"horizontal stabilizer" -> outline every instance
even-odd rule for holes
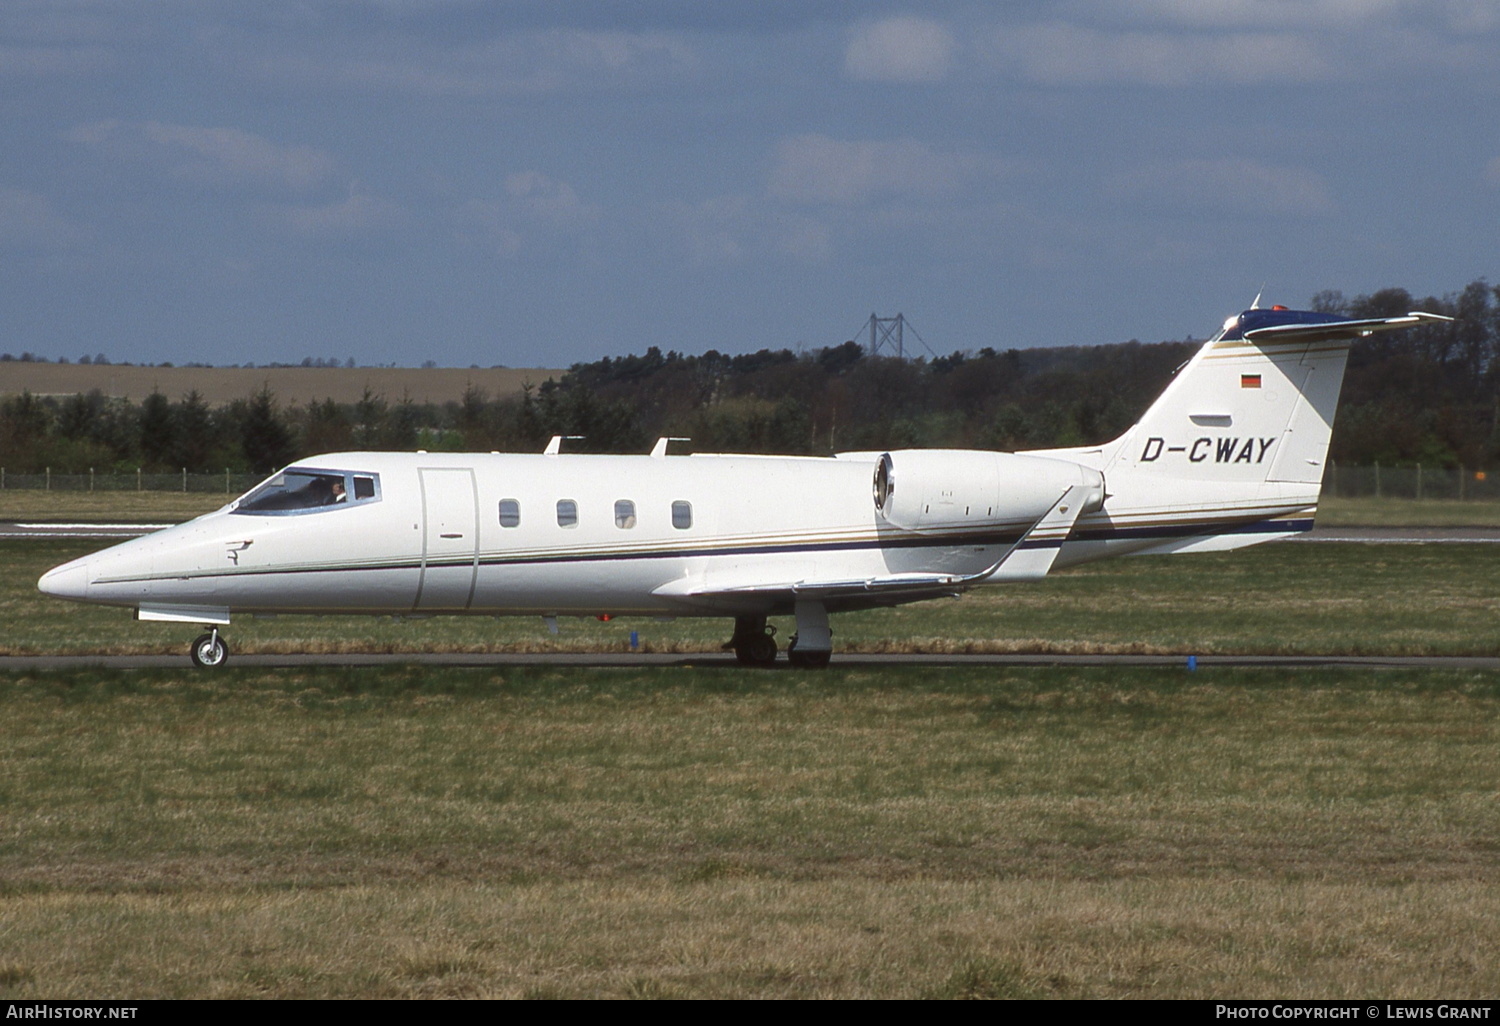
[[[1452,321],[1451,317],[1422,312],[1415,312],[1397,317],[1339,321],[1311,324],[1290,323],[1246,330],[1243,337],[1251,342],[1309,342],[1360,338],[1377,332],[1402,329],[1425,323],[1440,323]]]

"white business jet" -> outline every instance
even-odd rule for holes
[[[735,621],[730,647],[744,665],[769,666],[779,653],[769,616],[795,616],[789,660],[807,668],[827,665],[832,647],[829,613],[956,595],[976,586],[1040,579],[1050,571],[1113,555],[1226,550],[1279,538],[1311,528],[1349,345],[1358,336],[1448,319],[1424,313],[1363,321],[1276,307],[1235,316],[1185,364],[1136,426],[1101,446],[1024,452],[930,450],[842,453],[829,458],[667,454],[668,438],[647,455],[565,455],[557,437],[542,454],[337,453],[301,460],[214,513],[58,566],[39,579],[41,592],[68,599],[133,608],[138,619],[205,625],[189,652],[198,666],[222,666],[229,653],[220,629],[237,613],[536,615],[555,627],[557,616],[727,617]]]

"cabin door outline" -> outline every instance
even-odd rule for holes
[[[420,610],[449,610],[469,608],[473,597],[478,565],[478,519],[477,488],[474,471],[470,468],[419,468],[423,513],[422,565],[414,608]]]

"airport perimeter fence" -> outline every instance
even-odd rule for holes
[[[1343,466],[1331,461],[1322,484],[1324,497],[1355,498],[1365,497],[1488,502],[1500,501],[1500,471],[1459,467],[1356,465]],[[132,491],[210,493],[231,496],[242,494],[263,480],[265,475],[236,473],[226,470],[220,473],[190,473],[184,470],[174,473],[41,473],[13,474],[0,467],[0,490],[45,490],[65,492],[128,492]]]
[[[68,492],[179,492],[222,494],[232,496],[244,493],[264,479],[268,475],[236,473],[226,470],[220,473],[190,473],[185,470],[174,473],[67,473],[54,473],[49,470],[39,473],[13,474],[0,467],[0,490],[42,490]]]
[[[1383,466],[1378,463],[1367,465],[1341,465],[1331,461],[1324,476],[1322,493],[1324,497],[1353,498],[1398,498],[1403,499],[1489,502],[1500,501],[1500,471],[1461,467],[1438,467],[1421,465]]]

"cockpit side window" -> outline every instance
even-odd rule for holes
[[[380,501],[379,475],[332,470],[288,468],[266,481],[239,500],[232,513],[261,515],[293,515],[366,504]]]

